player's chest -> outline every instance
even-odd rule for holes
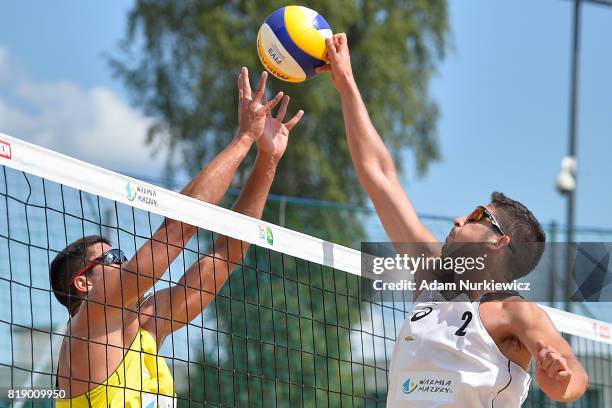
[[[463,302],[429,302],[416,304],[411,314],[406,317],[402,331],[402,335],[409,336],[422,342],[432,341],[449,343],[464,343],[466,339],[471,339],[475,337],[482,337],[484,328],[480,320],[478,306]]]
[[[400,345],[413,354],[419,354],[419,350],[440,351],[446,353],[452,350],[461,353],[471,353],[490,359],[508,358],[522,366],[529,363],[529,354],[512,335],[503,312],[496,307],[491,307],[487,304],[460,302],[428,302],[416,304],[410,315],[406,318],[399,337]]]

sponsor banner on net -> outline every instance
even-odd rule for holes
[[[457,388],[460,380],[459,373],[449,372],[405,371],[399,373],[399,385],[396,396],[398,400],[407,401],[434,401],[440,403],[451,403],[455,401],[458,390]]]

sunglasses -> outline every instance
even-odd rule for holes
[[[99,264],[104,265],[120,265],[126,262],[127,258],[122,250],[118,249],[111,249],[98,257],[88,261],[84,267],[78,271],[70,281],[68,286],[71,287],[76,278],[84,274],[95,266]]]
[[[486,207],[482,206],[478,206],[467,216],[466,220],[469,222],[480,222],[483,218],[487,218],[491,223],[494,228],[502,235],[507,235],[496,218]],[[509,243],[509,247],[514,254],[516,252],[514,247],[512,243]]]

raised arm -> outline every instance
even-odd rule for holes
[[[149,319],[147,329],[156,335],[159,345],[170,332],[180,328],[199,315],[221,289],[228,278],[230,273],[237,265],[242,263],[249,247],[249,243],[219,235],[209,253],[189,268],[176,286],[157,292],[143,313],[144,317],[154,315],[157,319]],[[258,156],[238,199],[233,207],[234,211],[256,218],[261,218],[278,163],[286,148],[290,130],[297,124],[303,115],[303,111],[299,111],[289,122],[283,125],[282,121],[286,113],[289,97],[285,96],[276,117],[268,116],[262,137],[258,143]]]
[[[371,199],[391,241],[396,242],[408,242],[431,243],[436,241],[433,235],[421,222],[411,202],[401,185],[391,155],[372,123],[353,76],[346,34],[337,34],[326,40],[329,64],[318,69],[319,72],[331,71],[332,80],[341,97],[344,120],[348,145],[358,178]]]
[[[243,68],[238,78],[238,84],[240,99],[239,114],[239,130],[231,143],[195,176],[180,193],[216,205],[225,194],[239,166],[252,146],[261,136],[265,122],[266,115],[282,98],[282,92],[269,102],[262,104],[267,74],[262,74],[258,90],[252,96],[247,69]],[[148,291],[165,272],[168,267],[181,252],[186,244],[196,232],[196,227],[172,219],[166,218],[150,239],[137,251],[134,257],[121,267],[121,279],[105,282],[104,288],[97,293],[95,287],[90,296],[94,298],[97,296],[107,304],[119,307],[133,307],[147,290]]]

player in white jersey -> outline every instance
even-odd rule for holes
[[[518,407],[525,398],[530,380],[527,372],[533,358],[537,364],[535,380],[551,400],[566,402],[575,401],[583,395],[588,385],[588,376],[572,351],[543,310],[536,305],[511,294],[474,290],[445,293],[426,291],[416,293],[414,312],[405,321],[392,356],[387,403],[389,407]],[[349,149],[358,177],[373,202],[388,235],[393,243],[418,243],[427,248],[427,256],[443,258],[457,256],[449,246],[479,243],[479,250],[488,255],[486,272],[479,278],[500,277],[509,282],[527,274],[536,266],[542,254],[545,236],[538,221],[526,207],[500,193],[492,193],[490,204],[478,206],[469,215],[456,218],[445,245],[437,244],[434,236],[422,223],[400,183],[390,154],[372,124],[353,76],[346,34],[337,34],[327,40],[328,64],[316,71],[331,72],[333,84],[340,93]],[[419,270],[415,275],[417,286],[424,280],[457,281],[459,275],[436,270]]]
[[[387,402],[390,407],[519,407],[526,397],[531,379],[524,368],[502,353],[481,320],[480,313],[482,297],[471,303],[465,294],[459,295],[459,299],[449,302],[438,292],[423,292],[411,315],[406,320],[398,336],[392,355]]]

